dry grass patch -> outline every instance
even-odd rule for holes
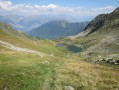
[[[64,86],[68,86],[68,85],[72,86],[77,90],[112,90],[119,89],[119,70],[111,67],[108,67],[99,65],[91,64],[86,62],[80,61],[66,61],[64,65],[63,64],[62,68],[58,68],[60,69],[57,71],[57,88],[60,90],[62,90]]]

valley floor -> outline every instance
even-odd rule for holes
[[[119,68],[118,66],[102,65],[91,63],[80,60],[80,56],[78,57],[68,56],[70,57],[48,57],[50,56],[40,57],[39,55],[20,52],[6,51],[8,52],[1,52],[0,55],[0,90],[67,90],[68,85],[71,88],[68,90],[73,90],[73,88],[76,90],[118,90],[119,88]]]

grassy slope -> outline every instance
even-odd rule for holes
[[[6,88],[8,89],[6,90],[42,90],[45,86],[44,82],[46,82],[48,78],[48,83],[47,87],[49,87],[50,90],[53,90],[53,85],[52,87],[48,86],[50,85],[49,83],[52,83],[52,76],[54,68],[54,62],[55,56],[54,58],[50,57],[45,57],[41,58],[40,56],[33,54],[26,53],[14,51],[7,48],[0,44],[0,89],[3,90]],[[65,50],[64,49],[55,47],[55,42],[46,40],[41,40],[30,38],[32,37],[28,38],[25,36],[21,36],[23,35],[19,33],[9,28],[5,28],[1,30],[0,31],[0,40],[7,42],[20,47],[27,48],[42,52],[44,53],[57,55],[58,57],[61,56],[61,57],[65,55]],[[41,63],[45,61],[51,62],[50,63],[48,66],[47,64],[45,65]],[[12,30],[12,32],[10,31]],[[63,51],[64,53],[62,53]],[[15,34],[12,34],[13,33]]]
[[[54,66],[53,61],[50,57],[40,58],[39,56],[30,54],[17,53],[13,54],[12,52],[12,54],[5,56],[7,55],[0,55],[0,73],[1,71],[0,75],[1,79],[0,77],[0,89],[3,90],[6,86],[7,90],[42,90],[44,82],[46,81],[44,80],[50,79],[53,73],[52,74]],[[42,62],[44,61],[48,61],[51,63],[48,65],[43,65]],[[50,83],[52,82],[51,80]]]
[[[2,40],[9,43],[13,44],[20,47],[27,48],[42,52],[50,54],[54,53],[52,54],[61,54],[60,50],[61,51],[64,49],[58,48],[55,47],[55,42],[50,41],[46,40],[41,40],[35,39],[33,40],[28,38],[18,37],[15,36],[5,32],[1,30],[0,31],[0,40]]]
[[[119,88],[118,83],[119,85],[119,78],[118,80],[119,74],[119,70],[111,67],[107,67],[102,65],[94,64],[89,63],[81,61],[67,60],[69,61],[65,61],[64,65],[58,69],[57,74],[57,90],[63,90],[63,86],[67,86],[69,85],[73,87],[77,90],[115,90],[115,89]]]
[[[78,58],[70,56],[69,58],[63,57],[44,57],[42,58],[36,55],[23,53],[13,52],[12,50],[12,53],[1,53],[0,56],[0,81],[0,89],[6,87],[7,89],[8,90],[63,90],[64,86],[71,86],[75,88],[77,90],[114,90],[119,88],[119,69],[116,67],[111,67],[103,65],[94,64],[82,61],[80,61],[80,58]],[[41,63],[48,60],[49,64],[43,64]]]
[[[1,90],[5,90],[5,88],[8,90],[63,90],[64,86],[68,86],[69,85],[73,87],[77,90],[111,90],[118,89],[119,87],[119,69],[116,67],[110,67],[103,65],[97,65],[82,61],[80,60],[83,59],[80,55],[75,55],[69,54],[71,55],[67,58],[64,50],[60,48],[56,48],[54,45],[55,43],[51,41],[45,40],[36,40],[38,39],[33,40],[26,38],[17,37],[9,34],[0,30],[0,40],[2,40],[21,47],[24,47],[39,51],[46,53],[54,53],[56,57],[50,57],[46,56],[42,58],[40,56],[33,54],[25,53],[14,51],[11,50],[6,48],[0,44],[0,88]],[[43,64],[43,62],[48,60],[49,64]]]

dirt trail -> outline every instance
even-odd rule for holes
[[[36,54],[42,57],[45,56],[53,56],[51,55],[50,55],[40,52],[33,50],[25,48],[22,48],[14,45],[7,42],[1,41],[0,39],[0,43],[4,45],[4,47],[8,48],[12,50],[23,52]]]
[[[49,90],[50,84],[49,86],[49,81],[50,80],[46,79],[43,85],[43,89],[41,90]]]

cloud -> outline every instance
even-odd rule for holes
[[[12,2],[8,1],[0,1],[0,9],[6,10],[10,10],[12,6]]]
[[[46,6],[48,7],[46,8],[57,8],[57,5],[52,4],[50,4]]]
[[[57,5],[53,4],[45,5],[33,5],[29,3],[30,4],[14,4],[10,1],[0,0],[0,14],[7,15],[5,14],[12,15],[27,15],[25,16],[30,15],[63,15],[78,16],[95,16],[102,13],[108,13],[114,10],[115,8],[114,6],[110,6],[99,8],[91,8],[75,7],[64,7]]]

